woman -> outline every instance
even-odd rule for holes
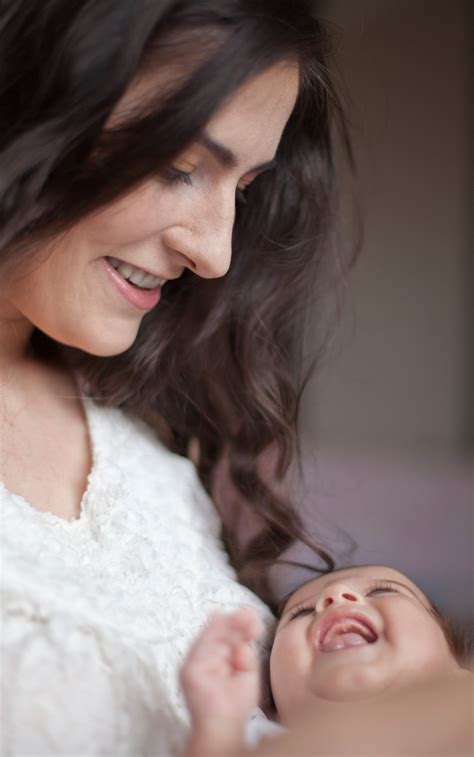
[[[294,450],[305,310],[327,256],[333,189],[330,130],[331,111],[338,111],[325,66],[325,37],[307,2],[124,0],[19,0],[2,6],[0,205],[1,291],[1,413],[2,589],[5,698],[4,746],[6,754],[170,754],[181,747],[185,717],[176,674],[186,650],[212,608],[252,604],[267,612],[256,596],[236,581],[236,575],[269,602],[271,597],[260,565],[277,558],[295,537],[305,538],[297,515],[261,477],[258,467],[263,451],[273,449],[276,478],[282,477]],[[222,534],[233,568],[222,545],[220,520],[209,498],[218,463],[224,459],[229,480],[220,504],[230,518]],[[256,536],[246,545],[236,537],[237,497],[255,517]],[[200,478],[186,455],[192,451]]]
[[[185,716],[176,675],[185,652],[211,609],[251,604],[268,611],[236,578],[272,601],[261,565],[277,558],[295,537],[305,539],[297,514],[261,478],[259,464],[266,449],[277,462],[272,474],[281,479],[294,451],[305,307],[327,264],[334,196],[329,127],[338,107],[327,77],[324,34],[305,3],[268,0],[133,0],[14,0],[1,6],[0,126],[0,241],[2,275],[0,304],[2,572],[3,753],[11,755],[175,754],[184,740]],[[327,711],[316,724],[312,712],[277,744],[262,748],[262,753],[340,752],[369,741],[379,755],[386,736],[403,751],[401,721],[411,727],[414,695],[383,704],[375,711]],[[466,718],[445,717],[443,689],[430,689],[434,746],[467,743]],[[219,496],[229,522],[224,530],[209,497],[220,461],[229,480]],[[249,544],[237,539],[238,521],[251,513],[256,534]],[[247,503],[243,513],[236,509],[237,498]],[[435,726],[449,724],[447,738]],[[192,453],[199,476],[185,456]],[[453,702],[465,692],[447,692]]]

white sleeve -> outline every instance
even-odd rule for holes
[[[65,755],[69,757],[88,757],[101,754],[110,754],[114,744],[114,757],[125,753],[117,745],[130,743],[127,738],[121,738],[133,728],[137,735],[136,753],[142,754],[150,753],[150,743],[157,735],[150,733],[150,726],[154,721],[153,705],[140,689],[140,676],[135,676],[139,683],[130,684],[134,677],[126,674],[130,659],[118,640],[112,656],[103,650],[110,650],[110,639],[106,645],[87,627],[80,628],[63,616],[55,618],[32,618],[20,612],[6,614],[2,621],[1,637],[2,687],[2,756],[31,757]],[[140,667],[139,657],[135,657],[133,664]]]

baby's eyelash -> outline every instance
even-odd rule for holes
[[[399,593],[397,588],[392,585],[388,583],[377,582],[368,588],[370,589],[366,592],[366,596],[371,596],[375,595],[379,593]]]
[[[309,614],[314,612],[314,606],[301,604],[293,608],[290,612],[289,622],[294,619],[304,614]]]

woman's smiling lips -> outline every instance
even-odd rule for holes
[[[362,646],[376,642],[379,636],[374,623],[366,614],[359,611],[354,611],[347,607],[341,607],[329,613],[316,623],[312,636],[312,641],[320,652],[335,652],[340,650]]]
[[[110,280],[119,294],[131,305],[139,310],[151,310],[157,305],[160,300],[161,292],[161,286],[158,286],[153,289],[139,289],[131,284],[113,267],[108,259],[104,257],[102,260]]]
[[[161,296],[161,288],[167,279],[159,279],[157,285],[151,288],[142,288],[128,280],[124,276],[117,268],[126,265],[117,259],[107,257],[103,257],[102,259],[107,273],[116,289],[129,304],[140,310],[152,310],[158,303]],[[135,267],[131,265],[127,266],[130,270]],[[151,274],[148,274],[148,281],[150,276],[153,278]],[[148,273],[143,271],[144,274]]]

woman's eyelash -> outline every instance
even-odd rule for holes
[[[171,184],[178,182],[182,182],[188,185],[192,185],[191,174],[179,170],[172,167],[167,169],[162,173],[166,181]]]
[[[393,585],[386,583],[376,583],[370,587],[366,593],[366,596],[372,596],[379,593],[399,593],[397,589]]]
[[[178,182],[182,182],[189,186],[193,185],[192,184],[191,174],[172,167],[167,169],[162,173],[166,181],[171,184]],[[238,203],[245,204],[247,203],[247,199],[245,195],[245,190],[237,187],[236,192],[236,199]]]

